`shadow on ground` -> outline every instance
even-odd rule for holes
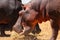
[[[0,35],[0,37],[10,37],[10,34],[3,34],[5,35]]]

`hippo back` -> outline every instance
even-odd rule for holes
[[[17,0],[0,0],[0,20],[1,22],[0,23],[7,22],[7,23],[14,19],[18,16],[18,11],[20,11],[22,9],[21,4],[22,3]],[[5,21],[4,22],[4,20],[5,20]]]

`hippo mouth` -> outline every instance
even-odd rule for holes
[[[22,32],[21,20],[22,16],[21,18],[20,15],[17,21],[13,27],[13,30],[17,32],[18,33]]]

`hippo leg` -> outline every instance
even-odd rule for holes
[[[7,37],[11,36],[9,34],[5,34],[5,32],[6,30],[9,30],[7,29],[8,27],[7,24],[0,24],[0,36],[1,36],[3,37],[6,36]],[[9,29],[11,29],[9,28]]]
[[[2,25],[0,25],[1,26],[0,33],[1,31],[1,36],[5,36],[6,35],[5,32],[5,27]]]
[[[33,31],[32,32],[33,34],[37,33],[38,35],[41,31],[41,30],[38,24],[39,23],[37,23]]]
[[[3,27],[1,27],[1,35],[6,35],[5,32],[5,28]]]
[[[51,20],[51,24],[52,30],[52,36],[50,40],[56,40],[58,33],[59,27],[57,23],[57,21],[53,20]]]

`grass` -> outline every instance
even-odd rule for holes
[[[36,37],[40,40],[49,40],[52,34],[52,30],[50,24],[50,22],[48,21],[46,22],[44,22],[40,24],[39,25],[42,31],[40,32],[42,33],[36,34]],[[11,37],[7,38],[9,37],[0,37],[0,40],[24,40],[24,35],[20,36],[18,36],[20,35],[15,32],[13,31],[12,30]],[[60,40],[60,30],[58,34],[57,40]],[[9,32],[8,31],[8,33],[9,33]]]

